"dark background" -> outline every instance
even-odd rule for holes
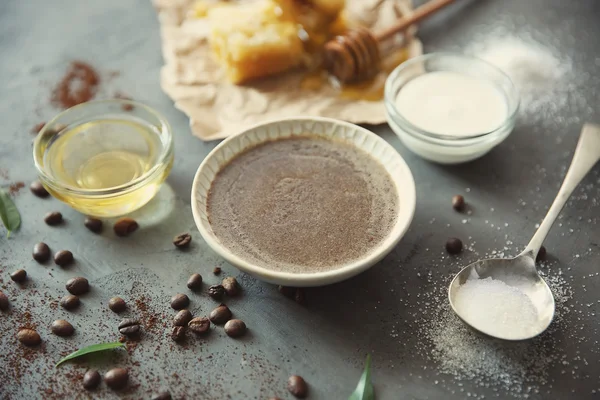
[[[159,71],[162,65],[158,23],[152,6],[145,0],[72,1],[8,0],[0,1],[0,184],[34,180],[36,174],[31,157],[32,127],[58,112],[49,104],[50,91],[73,59],[85,60],[97,67],[105,79],[100,97],[109,97],[120,91],[161,111],[173,125],[176,147],[175,167],[158,198],[135,215],[142,228],[128,239],[115,238],[109,227],[98,237],[83,228],[83,217],[54,199],[40,200],[23,188],[14,198],[23,216],[23,227],[8,240],[0,234],[0,289],[9,296],[14,307],[0,316],[0,399],[89,397],[80,387],[80,377],[90,365],[102,372],[117,364],[131,369],[131,386],[119,395],[134,399],[147,397],[168,387],[175,398],[291,398],[284,388],[288,375],[300,374],[310,383],[312,399],[345,399],[357,384],[367,352],[373,356],[372,375],[379,399],[454,399],[477,398],[588,399],[600,397],[598,268],[600,263],[600,167],[596,167],[577,190],[546,241],[550,259],[542,267],[558,298],[558,319],[546,333],[532,341],[512,344],[494,342],[467,331],[445,307],[448,280],[465,264],[496,252],[513,255],[525,246],[554,197],[568,165],[583,122],[600,122],[600,3],[596,0],[462,1],[421,26],[420,35],[426,52],[446,50],[476,53],[480,44],[510,38],[533,40],[546,47],[566,67],[563,75],[525,93],[514,134],[484,158],[464,165],[447,167],[425,162],[407,151],[386,125],[372,128],[402,153],[413,172],[417,186],[417,209],[413,224],[401,243],[383,262],[359,276],[337,285],[307,290],[307,305],[300,306],[278,294],[277,287],[254,280],[221,261],[204,243],[194,225],[189,206],[190,186],[198,164],[217,143],[204,143],[190,135],[187,119],[159,88]],[[168,305],[171,294],[186,292],[185,281],[192,272],[200,272],[209,284],[219,281],[211,272],[216,264],[241,281],[245,295],[227,303],[251,330],[244,339],[233,341],[219,327],[207,338],[190,340],[183,346],[175,345],[166,335],[173,314]],[[116,327],[121,318],[106,309],[107,299],[120,294],[130,305],[127,315],[141,317],[146,325],[144,338],[131,352],[112,353],[53,369],[54,363],[63,355],[83,345],[117,339]],[[86,275],[93,288],[78,311],[70,313],[56,307],[68,277]],[[46,241],[53,250],[71,249],[77,263],[65,271],[52,265],[40,266],[31,259],[30,250],[37,241]],[[45,343],[37,350],[24,350],[15,339],[18,325],[35,324]],[[68,318],[76,326],[76,335],[66,340],[48,332],[52,319]],[[175,251],[170,238],[186,229],[194,235],[193,247],[186,253]],[[463,238],[467,248],[459,257],[448,257],[442,248],[448,235]],[[216,304],[205,295],[191,295],[193,313],[205,316]],[[50,228],[42,222],[44,213],[59,209],[67,219],[64,227]],[[450,207],[451,196],[461,193],[466,197],[472,214],[456,214]],[[16,268],[25,268],[32,279],[20,289],[7,276]],[[117,397],[103,385],[93,396],[101,399]]]

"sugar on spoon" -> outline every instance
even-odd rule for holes
[[[555,304],[553,296],[548,286],[538,273],[535,266],[535,259],[545,238],[573,191],[585,176],[600,159],[600,125],[584,124],[571,164],[556,198],[539,228],[523,252],[514,258],[506,259],[486,259],[475,262],[462,269],[454,278],[450,284],[448,293],[450,304],[455,313],[468,325],[485,334],[496,338],[508,340],[523,340],[532,338],[543,332],[550,324],[553,318],[555,310]],[[493,324],[487,324],[477,323],[471,314],[468,320],[464,309],[457,307],[457,294],[463,284],[472,279],[485,279],[490,277],[494,280],[500,280],[509,286],[516,287],[528,296],[537,312],[537,316],[526,329],[508,334],[505,330],[499,328]],[[524,312],[522,309],[513,312]]]

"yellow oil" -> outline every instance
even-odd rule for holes
[[[163,148],[160,136],[153,126],[134,119],[98,119],[67,128],[54,137],[47,145],[44,157],[44,164],[53,181],[61,186],[58,190],[49,188],[53,195],[78,210],[88,215],[108,217],[122,215],[139,208],[153,197],[170,171],[172,164],[172,158],[163,165],[159,165],[155,172],[142,179],[144,175],[158,164]]]

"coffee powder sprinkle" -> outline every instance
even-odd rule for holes
[[[96,94],[100,80],[99,75],[91,65],[81,61],[73,61],[65,74],[53,91],[52,96],[52,103],[57,106],[66,109],[91,100]]]

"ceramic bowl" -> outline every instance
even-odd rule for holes
[[[408,229],[414,215],[416,199],[414,179],[408,166],[396,150],[380,137],[364,128],[345,122],[327,118],[307,117],[299,117],[268,122],[249,128],[234,136],[229,137],[217,146],[204,160],[197,171],[192,185],[191,202],[194,220],[205,241],[212,249],[237,268],[259,279],[275,284],[298,287],[318,286],[330,284],[344,280],[363,272],[379,261],[395,247]],[[321,138],[340,140],[365,151],[382,164],[390,175],[395,184],[399,201],[399,208],[396,222],[389,234],[374,250],[360,259],[325,272],[297,273],[271,270],[254,264],[232,253],[213,232],[207,216],[207,195],[213,181],[220,170],[232,159],[246,150],[264,142],[280,138],[288,138],[308,133]]]

